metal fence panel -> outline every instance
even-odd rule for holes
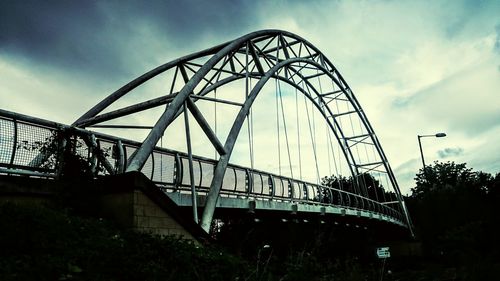
[[[15,124],[13,121],[0,118],[0,165],[4,166],[8,166],[11,164],[11,160],[14,152],[15,145]]]

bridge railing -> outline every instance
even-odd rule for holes
[[[27,174],[51,177],[54,177],[56,173],[56,161],[54,161],[54,156],[44,159],[38,157],[47,147],[47,142],[55,135],[58,130],[57,126],[52,126],[55,124],[43,124],[28,122],[14,118],[8,118],[4,116],[0,116],[0,171],[18,174]]]
[[[104,134],[72,127],[62,124],[6,111],[0,109],[0,174],[25,175],[53,178],[59,177],[65,160],[63,150],[70,147],[72,153],[87,162],[95,177],[123,172],[129,159],[141,144],[141,143]],[[271,200],[302,204],[311,204],[327,206],[340,206],[354,210],[367,211],[388,216],[404,223],[404,218],[401,210],[369,198],[340,189],[324,186],[266,172],[231,164],[226,169],[221,190],[221,196],[247,198],[258,200]],[[187,153],[156,147],[140,171],[166,192],[191,193],[191,187]],[[217,162],[212,159],[196,156],[193,160],[194,183],[198,194],[206,194],[209,190]],[[68,146],[69,141],[72,145]]]

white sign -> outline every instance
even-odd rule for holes
[[[381,248],[377,248],[377,254],[378,258],[389,258],[390,256],[390,254],[389,247],[379,247]]]

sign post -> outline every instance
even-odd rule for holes
[[[390,256],[390,254],[389,247],[380,247],[378,248],[377,249],[377,254],[378,258],[383,259],[389,258]]]
[[[378,258],[383,260],[380,280],[383,281],[385,263],[387,258],[390,258],[390,248],[388,247],[379,247],[376,252],[378,257]]]

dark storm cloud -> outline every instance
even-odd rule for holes
[[[183,42],[196,40],[195,38],[207,33],[224,37],[227,35],[231,36],[244,28],[248,24],[257,20],[253,16],[257,5],[251,5],[251,1],[226,0],[222,1],[189,0],[185,1],[171,0],[173,1],[139,1],[131,5],[136,12],[146,19],[149,19],[160,28],[166,30],[169,34],[174,36],[173,39]],[[117,0],[115,8],[119,8],[121,2]]]
[[[116,52],[110,44],[112,39],[102,32],[102,28],[107,24],[104,15],[97,10],[95,4],[90,1],[5,1],[0,4],[0,53],[26,60],[32,63],[66,68],[68,72],[74,70],[80,71],[109,72],[113,66],[120,68],[121,63],[120,52]]]
[[[140,68],[144,61],[154,62],[155,55],[149,52],[149,45],[165,44],[165,48],[177,49],[185,48],[191,51],[199,49],[193,47],[202,36],[221,37],[223,42],[241,34],[240,31],[252,20],[247,11],[251,10],[244,1],[219,1],[215,4],[210,1],[116,1],[103,2],[95,1],[38,1],[34,0],[16,1],[6,1],[0,2],[0,54],[25,60],[33,64],[49,65],[69,71],[84,72],[91,75],[119,76],[134,73],[133,68]],[[154,34],[141,34],[145,30]],[[212,46],[200,46],[200,50]],[[155,65],[143,66],[150,69]],[[188,53],[180,51],[181,55]]]
[[[445,148],[444,150],[440,150],[437,152],[440,158],[442,158],[455,157],[463,154],[463,148],[458,147],[456,148]]]

